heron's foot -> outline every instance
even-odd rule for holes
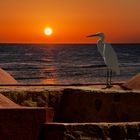
[[[109,84],[105,86],[108,88],[112,88],[114,86],[110,84]]]
[[[108,85],[110,84],[106,85],[107,86],[101,89],[106,89],[111,88],[114,86],[112,85]]]

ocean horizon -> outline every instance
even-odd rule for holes
[[[106,67],[104,62],[102,58],[97,50],[96,44],[48,44],[36,43],[32,44],[28,43],[0,43],[0,67],[10,73],[18,82],[23,83],[31,84],[32,83],[55,84],[92,84],[106,81]],[[111,43],[112,46],[116,52],[118,58],[121,74],[117,76],[114,72],[112,80],[114,82],[121,82],[125,81],[129,79],[133,76],[140,72],[140,44],[136,44],[132,43],[126,44],[122,43],[118,44]]]

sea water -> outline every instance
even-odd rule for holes
[[[98,52],[96,44],[0,44],[0,67],[10,73],[15,79],[21,83],[33,83],[56,84],[92,84],[100,82],[105,82],[106,74],[106,67],[102,57]],[[116,82],[120,82],[125,81],[140,72],[140,44],[112,44],[112,46],[116,52],[117,55],[121,73],[117,76],[114,72],[112,81]]]

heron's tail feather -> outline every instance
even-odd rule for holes
[[[120,75],[120,69],[121,68],[117,67],[113,70],[115,71],[117,75]]]
[[[119,70],[115,73],[118,75],[120,75],[120,70]]]

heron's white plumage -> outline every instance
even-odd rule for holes
[[[105,42],[104,47],[103,55],[105,63],[109,69],[110,69],[118,74],[120,74],[119,64],[118,63],[118,59],[116,54],[114,50],[110,44],[106,44]]]
[[[119,64],[118,63],[118,59],[116,54],[114,50],[110,44],[105,43],[105,35],[103,33],[99,32],[98,33],[87,36],[88,37],[95,37],[99,36],[101,38],[98,40],[97,47],[99,52],[103,58],[105,63],[108,68],[109,69],[117,73],[118,74],[120,74]]]
[[[97,47],[99,52],[103,58],[105,63],[107,67],[107,72],[106,85],[107,89],[109,86],[109,89],[112,85],[111,86],[112,71],[117,72],[115,73],[120,74],[120,70],[119,67],[118,60],[117,56],[114,50],[110,44],[105,43],[105,35],[103,33],[99,32],[98,33],[87,36],[88,37],[97,37],[97,36],[101,38],[98,40]]]

